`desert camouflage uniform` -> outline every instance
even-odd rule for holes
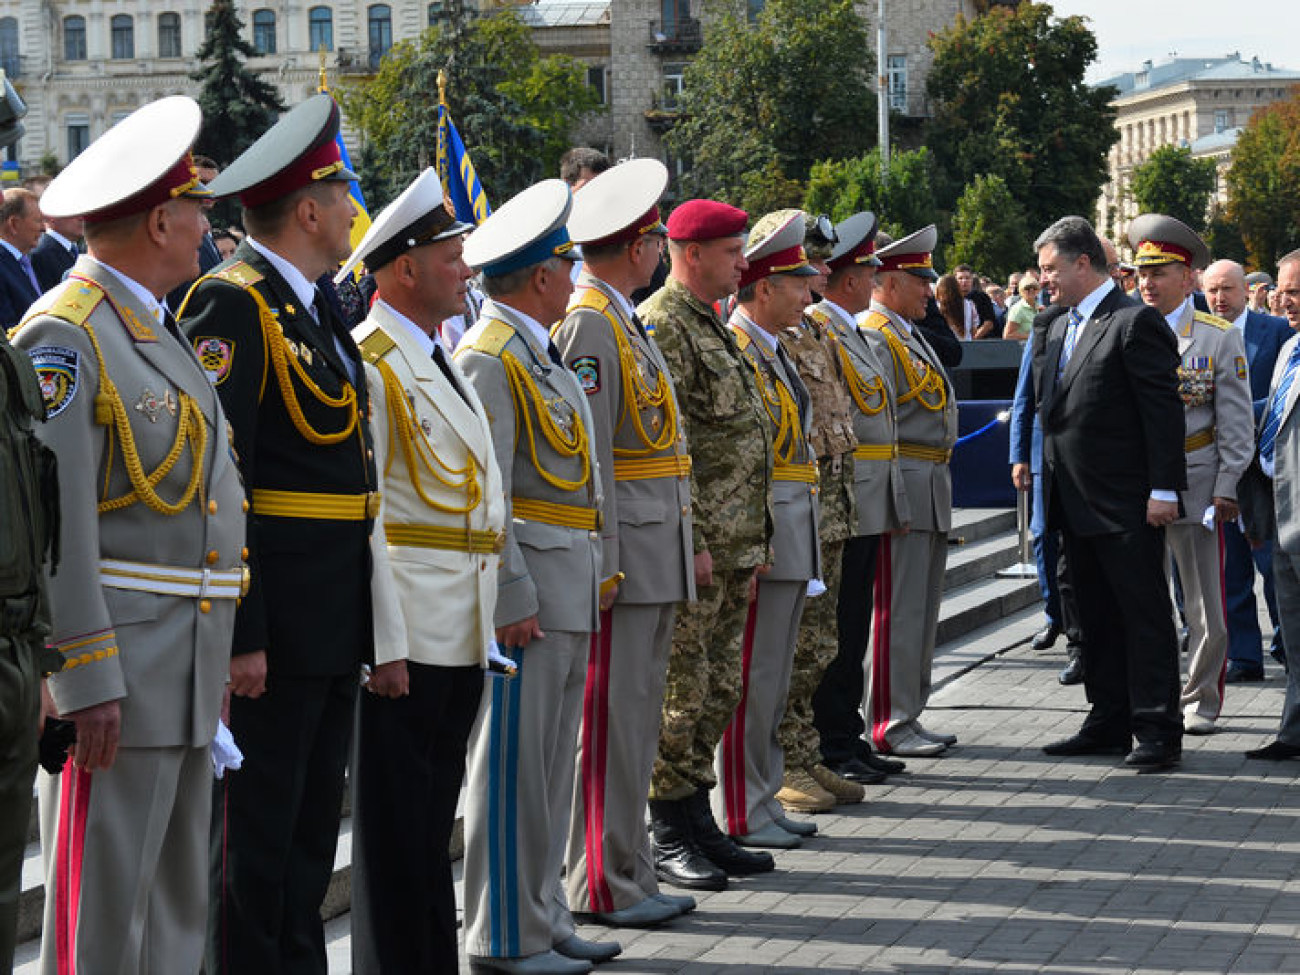
[[[813,320],[805,316],[800,326],[783,330],[778,338],[793,362],[812,399],[812,424],[809,440],[820,463],[820,534],[822,577],[827,592],[804,602],[785,714],[777,734],[789,768],[810,768],[821,762],[819,738],[813,723],[812,698],[826,670],[838,651],[837,608],[844,543],[852,536],[855,522],[853,448],[857,445],[852,422],[852,406],[834,338]]]
[[[741,690],[741,641],[748,608],[747,589],[755,567],[770,562],[773,447],[769,424],[749,366],[743,360],[735,342],[712,307],[696,298],[680,283],[672,279],[637,310],[641,319],[653,333],[675,383],[693,463],[691,482],[694,552],[711,552],[714,585],[699,588],[697,602],[683,606],[675,625],[657,755],[650,794],[652,799],[679,800],[716,784],[714,761],[716,748],[739,702]]]

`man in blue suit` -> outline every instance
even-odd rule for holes
[[[7,330],[18,324],[29,307],[42,294],[28,257],[45,229],[35,194],[25,189],[13,188],[4,191],[0,209],[0,328]]]
[[[1272,653],[1276,659],[1284,660],[1273,582],[1271,541],[1252,551],[1235,522],[1224,526],[1224,577],[1229,638],[1228,663],[1225,680],[1230,683],[1262,680],[1264,676],[1261,635],[1254,592],[1254,568],[1263,576],[1265,597],[1274,631]],[[1244,333],[1252,400],[1257,422],[1263,410],[1279,350],[1292,334],[1286,320],[1248,309],[1245,275],[1241,265],[1231,260],[1219,260],[1208,267],[1203,275],[1203,285],[1212,313],[1230,322]]]
[[[60,283],[76,261],[79,255],[78,242],[83,235],[83,219],[79,217],[45,217],[45,231],[29,256],[41,291],[46,291]]]

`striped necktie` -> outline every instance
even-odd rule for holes
[[[1058,364],[1057,375],[1058,382],[1065,371],[1076,345],[1079,331],[1082,325],[1083,320],[1076,307],[1069,312],[1067,329]]]
[[[1270,397],[1265,420],[1259,439],[1259,452],[1262,460],[1273,463],[1276,437],[1286,409],[1289,391],[1294,382],[1297,369],[1300,365],[1300,343],[1297,343],[1287,361],[1284,371]]]

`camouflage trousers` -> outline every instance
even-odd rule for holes
[[[826,671],[838,653],[838,625],[837,610],[842,572],[842,553],[854,523],[852,493],[853,469],[851,461],[837,471],[826,461],[822,461],[820,482],[820,535],[822,579],[828,590],[823,594],[806,600],[801,618],[785,712],[777,731],[777,737],[789,769],[808,768],[821,762],[820,739],[814,724],[812,699]]]
[[[742,639],[748,611],[748,588],[754,569],[714,570],[714,586],[699,587],[696,602],[683,605],[677,615],[668,667],[657,754],[651,781],[650,799],[677,800],[689,797],[700,787],[712,788],[717,782],[714,767],[716,749],[735,712],[742,694]]]

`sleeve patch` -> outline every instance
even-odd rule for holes
[[[79,353],[73,349],[56,346],[39,346],[28,351],[37,375],[48,418],[53,418],[65,410],[72,402],[79,385]]]
[[[1237,378],[1242,379],[1247,379],[1247,361],[1245,357],[1241,356],[1236,356],[1234,360]]]
[[[219,385],[228,377],[233,361],[233,355],[235,344],[232,340],[216,337],[196,337],[194,341],[195,351],[206,374],[213,385]]]
[[[600,391],[601,387],[599,358],[592,356],[584,356],[570,360],[570,368],[576,376],[582,389],[588,396]]]

